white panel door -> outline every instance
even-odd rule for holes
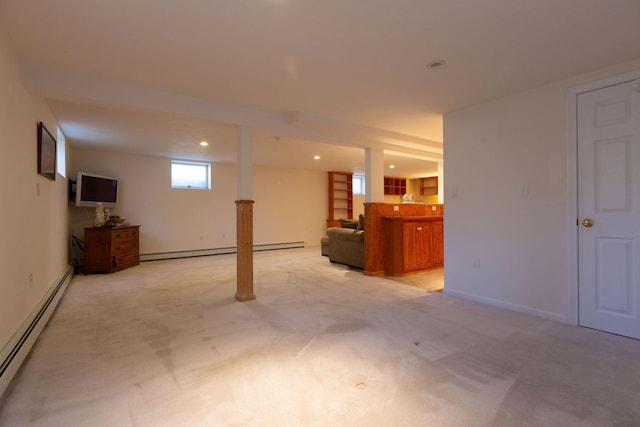
[[[581,325],[618,334],[640,339],[640,95],[634,82],[627,82],[578,95],[578,198],[579,230],[578,235],[579,249],[579,321]]]

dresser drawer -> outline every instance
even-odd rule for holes
[[[138,240],[123,240],[119,242],[113,242],[111,250],[114,256],[129,253],[139,253],[138,244]]]
[[[138,228],[124,228],[122,229],[116,229],[112,230],[112,242],[115,243],[120,241],[133,239],[138,240]]]
[[[137,254],[139,251],[139,243],[138,228],[125,228],[123,229],[116,229],[112,230],[111,251],[113,256],[120,256],[128,254]]]
[[[113,269],[117,271],[128,268],[135,265],[139,264],[139,253],[128,253],[130,254],[115,255],[113,259]]]

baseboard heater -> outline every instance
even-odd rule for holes
[[[181,258],[204,256],[237,253],[237,246],[227,247],[203,249],[181,251],[163,252],[140,254],[140,261],[146,261]],[[304,242],[286,242],[282,243],[278,243],[255,245],[253,246],[254,252],[272,250],[287,249],[300,248],[304,248]]]
[[[5,346],[0,353],[0,396],[2,396],[28,354],[39,335],[45,326],[56,307],[72,277],[74,272],[73,267],[69,265],[43,298],[40,302]]]

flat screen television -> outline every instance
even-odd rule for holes
[[[118,179],[110,177],[101,176],[84,172],[78,172],[77,176],[76,191],[76,198],[75,203],[77,207],[95,207],[98,202],[101,202],[105,208],[112,208],[116,207],[118,198]]]

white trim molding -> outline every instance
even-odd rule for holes
[[[3,396],[13,378],[26,358],[38,337],[46,325],[65,291],[73,276],[73,266],[69,265],[49,289],[42,299],[16,332],[0,352],[0,397]]]
[[[230,247],[225,247],[202,249],[189,250],[165,252],[150,253],[140,254],[140,261],[150,261],[166,259],[170,259],[194,257],[237,253],[237,246],[232,246]],[[254,245],[253,252],[272,250],[299,248],[305,248],[305,243],[301,241],[297,242],[291,242]]]
[[[523,306],[506,302],[504,301],[453,290],[447,290],[446,284],[443,290],[444,294],[476,302],[495,307],[525,314],[539,317],[563,323],[570,323],[570,319],[567,317],[559,314],[538,310]]]

